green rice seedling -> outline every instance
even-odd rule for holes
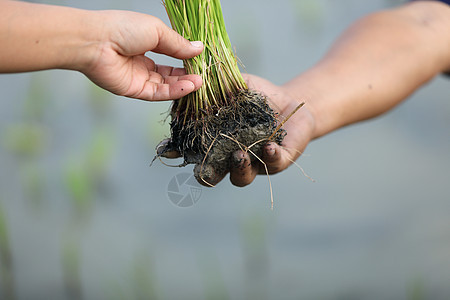
[[[163,0],[168,15],[173,29],[187,39],[193,41],[202,41],[206,47],[199,56],[183,61],[187,73],[201,75],[203,79],[203,85],[199,90],[173,102],[171,113],[171,138],[159,143],[157,150],[157,157],[171,158],[181,156],[185,159],[182,165],[195,164],[194,172],[198,181],[209,186],[210,179],[221,174],[225,175],[229,168],[229,160],[233,152],[242,149],[252,154],[252,160],[259,159],[264,143],[270,140],[280,144],[286,134],[279,124],[277,116],[269,106],[265,96],[249,89],[239,70],[238,61],[232,48],[225,26],[220,0]]]
[[[216,0],[209,0],[197,1],[165,0],[166,9],[171,21],[172,27],[187,39],[203,41],[206,47],[203,53],[194,58],[183,61],[187,72],[191,74],[201,74],[203,78],[203,85],[197,92],[184,97],[178,101],[175,110],[177,118],[182,117],[184,122],[189,119],[201,120],[201,113],[212,113],[216,108],[229,104],[230,96],[241,90],[246,90],[247,86],[239,70],[236,58],[233,52],[223,19],[220,1]]]
[[[15,285],[14,278],[13,253],[11,247],[10,241],[10,237],[8,231],[8,226],[7,222],[6,213],[0,200],[0,299],[15,299]]]

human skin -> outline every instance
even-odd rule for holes
[[[91,11],[67,7],[11,1],[0,1],[0,46],[0,73],[24,72],[51,69],[65,69],[83,72],[88,78],[101,87],[117,95],[152,101],[178,99],[198,89],[203,82],[199,75],[186,75],[184,69],[156,65],[154,61],[144,55],[147,51],[151,51],[182,59],[192,58],[202,52],[203,44],[199,42],[191,43],[166,26],[160,19],[149,15],[126,11]]]
[[[264,79],[249,74],[246,78],[250,87],[267,95],[271,100],[271,105],[283,116],[287,116],[299,103],[305,101],[305,105],[284,124],[287,134],[281,146],[271,142],[265,146],[262,159],[271,175],[285,169],[300,156],[309,142],[344,126],[375,117],[393,108],[438,74],[450,70],[450,6],[434,1],[417,1],[395,9],[378,12],[367,16],[350,26],[333,45],[327,54],[313,67],[282,86],[277,86]],[[250,184],[258,174],[266,174],[265,166],[257,160],[251,163],[249,153],[239,151],[233,154],[230,173],[230,181],[237,186],[244,186]],[[210,183],[215,184],[223,178],[217,177]]]

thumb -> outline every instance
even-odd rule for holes
[[[195,41],[191,42],[184,38],[176,32],[168,27],[162,22],[160,22],[157,29],[158,35],[158,45],[151,51],[158,53],[163,54],[179,59],[185,59],[192,58],[198,55],[203,51],[204,47],[203,43],[199,41]]]

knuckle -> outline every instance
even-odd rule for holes
[[[249,157],[244,152],[239,150],[233,153],[231,161],[231,168],[234,169],[238,169],[242,170],[246,168],[248,165],[247,160],[248,162]]]
[[[230,176],[230,180],[232,184],[238,187],[244,187],[248,185],[253,182],[253,178],[251,178],[250,174],[244,174],[246,175],[238,174],[238,176]]]
[[[213,187],[221,181],[225,175],[226,174],[221,174],[217,173],[215,169],[210,165],[204,164],[206,165],[197,164],[194,168],[194,175],[198,182],[202,185],[208,187]]]
[[[276,174],[281,172],[285,170],[290,164],[291,163],[285,160],[279,159],[278,159],[276,163],[270,164],[265,164],[267,165],[267,169],[270,175],[271,174]]]

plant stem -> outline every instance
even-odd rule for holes
[[[202,41],[206,48],[199,56],[183,61],[187,73],[201,75],[203,79],[203,85],[199,90],[180,99],[174,108],[177,118],[185,121],[189,119],[198,121],[202,119],[202,113],[213,114],[222,106],[230,104],[235,93],[248,88],[239,70],[237,59],[233,51],[225,26],[220,0],[163,0],[168,15],[173,28],[181,35],[190,41]]]

